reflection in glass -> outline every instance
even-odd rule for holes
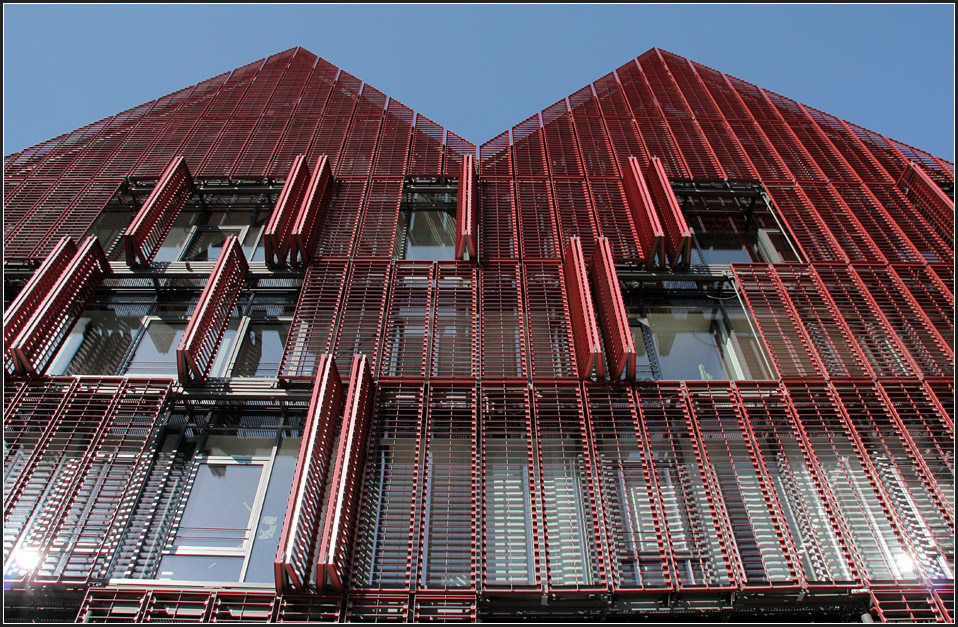
[[[98,310],[90,308],[78,321],[61,346],[60,350],[47,368],[47,374],[51,376],[66,375],[115,375],[134,338],[134,330],[139,328],[140,322],[139,318],[119,317],[113,309]]]
[[[186,323],[160,320],[155,319],[149,321],[145,334],[141,338],[126,370],[126,375],[156,375],[177,376],[176,350],[186,330]]]
[[[269,377],[276,377],[290,327],[289,322],[251,322],[248,326],[247,330],[232,370],[232,376]]]
[[[396,243],[396,256],[401,259],[416,260],[453,260],[455,256],[456,222],[455,216],[445,211],[422,211],[410,210],[400,212]]]
[[[250,520],[263,466],[259,465],[248,465],[203,463],[199,467],[173,543],[174,548],[183,547],[214,547],[240,549],[246,544]]]

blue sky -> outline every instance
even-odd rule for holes
[[[16,151],[274,53],[301,45],[474,143],[481,143],[653,47],[663,48],[950,160],[954,161],[954,6],[942,5],[400,5],[4,5],[4,155]]]

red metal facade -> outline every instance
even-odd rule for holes
[[[954,165],[911,147],[671,53],[653,49],[478,147],[299,47],[273,56],[4,158],[4,257],[9,293],[4,318],[4,527],[5,609],[33,619],[60,603],[88,622],[464,621],[512,617],[629,618],[673,613],[713,618],[768,617],[948,621],[954,616]],[[275,585],[169,584],[140,577],[130,545],[170,552],[151,531],[183,514],[188,461],[161,449],[162,433],[198,430],[209,411],[256,414],[270,403],[283,406],[285,437],[300,437],[288,502],[273,530]],[[634,306],[655,290],[681,295],[710,281],[723,283],[722,304],[741,301],[749,335],[737,327],[729,344],[750,342],[769,361],[767,380],[636,381],[637,363],[669,339],[642,331]],[[46,376],[46,369],[93,297],[104,302],[121,290],[149,292],[153,310],[123,301],[138,317],[185,310],[176,377]],[[787,262],[695,266],[696,232],[671,184],[759,185],[797,257]],[[267,218],[261,224],[265,263],[243,252],[251,240],[224,238],[215,266],[152,262],[174,224],[208,201],[209,188],[269,187]],[[456,186],[455,259],[396,259],[409,184]],[[229,328],[253,333],[264,320],[288,325],[275,378],[208,377]],[[108,262],[91,228],[115,199],[152,186],[121,231],[128,263]]]

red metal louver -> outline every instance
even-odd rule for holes
[[[471,155],[464,155],[458,185],[457,208],[457,232],[455,248],[455,259],[475,259],[478,255],[477,237],[478,227],[478,191],[477,178],[475,172],[475,158]]]
[[[333,357],[328,353],[320,356],[313,390],[292,485],[292,492],[284,523],[275,563],[276,589],[279,594],[285,591],[306,591],[311,576],[312,558],[317,542],[326,488],[326,479],[331,460],[335,426],[342,406],[343,388]]]
[[[941,233],[953,237],[955,213],[954,201],[947,196],[937,184],[933,182],[926,172],[916,165],[913,161],[909,161],[908,167],[903,171],[897,182],[898,187],[904,191],[908,199],[912,201],[921,214]]]
[[[664,248],[664,233],[653,204],[652,198],[641,171],[638,158],[631,156],[628,159],[628,167],[623,176],[623,182],[630,211],[639,236],[641,251],[646,267],[650,269],[657,264],[663,266],[667,263]]]
[[[77,248],[72,238],[64,236],[54,248],[4,313],[3,320],[3,342],[5,371],[9,374],[13,373],[14,363],[9,348],[28,322],[30,318],[59,279],[64,271],[76,254]]]
[[[563,265],[566,286],[569,299],[569,307],[575,344],[577,365],[580,379],[587,379],[595,368],[598,378],[604,378],[605,370],[601,340],[596,322],[586,266],[580,240],[577,236],[572,236],[566,249]]]
[[[367,355],[355,355],[353,360],[335,463],[331,479],[327,507],[322,526],[321,542],[317,560],[317,579],[337,590],[343,590],[348,583],[347,572],[353,529],[360,506],[361,481],[372,408],[374,390]]]
[[[665,245],[669,263],[673,267],[685,267],[690,263],[692,233],[685,220],[661,162],[657,157],[652,157],[646,173],[650,194],[654,202],[664,231]]]
[[[249,269],[245,256],[236,237],[231,236],[226,239],[210,278],[201,295],[177,351],[177,368],[179,381],[184,384],[205,382]]]
[[[175,219],[194,189],[193,181],[184,157],[180,156],[170,161],[153,190],[123,235],[127,264],[131,266],[145,266],[151,263],[161,243],[166,236]]]
[[[309,182],[309,171],[305,161],[305,156],[301,154],[295,157],[285,184],[270,218],[264,235],[266,260],[268,264],[275,266],[282,266],[286,264],[287,255],[290,251],[290,237],[291,225],[301,204]]]
[[[90,236],[84,243],[54,284],[46,290],[42,301],[36,307],[33,314],[9,348],[14,360],[15,373],[23,375],[38,375],[44,371],[62,340],[69,333],[95,292],[103,277],[113,273],[102,248],[96,237]],[[7,321],[5,319],[5,343]]]
[[[311,264],[303,281],[287,340],[278,376],[284,379],[307,379],[316,375],[320,356],[332,349],[335,338],[336,323],[348,269],[348,260],[323,258]]]
[[[589,276],[596,298],[598,322],[602,329],[607,349],[609,364],[609,375],[612,380],[620,380],[624,375],[627,380],[634,380],[636,372],[636,353],[612,256],[609,240],[605,237],[599,237],[589,268]]]
[[[321,155],[318,160],[289,236],[290,256],[290,262],[294,264],[304,264],[308,262],[318,236],[317,229],[322,217],[325,205],[325,199],[332,186],[333,179],[329,160],[326,155]]]

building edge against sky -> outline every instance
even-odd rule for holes
[[[954,164],[666,51],[653,49],[478,147],[303,49],[296,47],[4,158],[4,607],[7,618],[147,621],[434,620],[692,615],[715,619],[781,615],[802,620],[952,620],[954,613]]]

